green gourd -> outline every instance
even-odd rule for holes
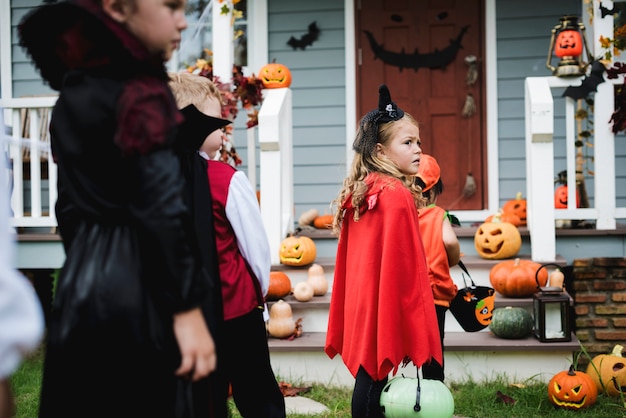
[[[495,336],[506,339],[519,339],[524,338],[530,334],[533,327],[533,319],[531,314],[526,309],[519,307],[508,307],[502,308],[494,309],[492,320],[489,326],[490,330]]]

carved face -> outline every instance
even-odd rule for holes
[[[604,390],[610,396],[618,397],[622,395],[626,395],[626,358],[616,354],[602,354],[593,358],[591,364],[587,367],[587,372],[595,383],[599,390]]]
[[[495,305],[495,291],[491,291],[491,295],[479,301],[476,306],[475,313],[477,321],[481,324],[486,326],[490,324],[492,319],[493,312]]]
[[[593,381],[590,376],[583,372],[575,371],[572,366],[569,371],[563,371],[556,374],[550,381],[548,385],[548,393],[550,402],[556,406],[561,408],[575,410],[586,408],[594,404],[597,399],[597,389]]]
[[[259,72],[259,76],[265,88],[269,89],[276,88],[284,88],[290,86],[292,80],[290,71],[288,67],[282,64],[276,63],[269,63],[261,68]]]
[[[568,202],[568,186],[564,185],[560,185],[555,191],[554,200],[554,208],[567,208]],[[580,208],[580,198],[577,190],[576,193],[576,206]]]
[[[565,56],[569,56],[576,57],[582,55],[582,38],[581,34],[577,31],[573,30],[562,30],[557,36],[555,43],[555,55],[560,58]]]
[[[316,247],[314,241],[310,238],[306,236],[291,236],[284,239],[281,244],[279,252],[280,260],[282,264],[294,266],[301,266],[310,264],[316,259]]]
[[[474,241],[476,250],[480,257],[487,259],[503,259],[515,256],[519,252],[522,243],[520,232],[516,226],[507,222],[484,222],[477,230],[475,234]]]

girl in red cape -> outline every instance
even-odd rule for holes
[[[423,203],[420,190],[413,182],[418,171],[421,154],[419,128],[416,121],[392,102],[388,88],[384,84],[379,87],[379,106],[361,119],[353,146],[355,153],[350,173],[333,204],[337,209],[332,227],[339,236],[325,352],[331,358],[339,354],[355,380],[352,404],[352,417],[383,417],[380,407],[380,394],[386,383],[390,372],[396,372],[399,365],[410,361],[419,367],[433,359],[442,363],[442,352],[425,254],[420,235],[417,210]]]

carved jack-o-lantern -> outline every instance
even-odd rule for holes
[[[610,396],[619,397],[626,394],[626,358],[622,357],[622,353],[623,347],[620,345],[616,345],[610,354],[601,354],[594,357],[588,366],[586,372],[593,380],[599,391],[604,391]]]
[[[303,266],[308,265],[314,262],[316,257],[316,249],[315,242],[310,238],[306,236],[289,236],[282,241],[279,251],[279,257],[282,264],[293,266]]]
[[[515,256],[519,251],[522,245],[521,234],[516,226],[508,222],[486,222],[478,227],[474,237],[474,242],[477,253],[481,258],[488,259],[503,259]]]
[[[597,399],[597,389],[591,377],[586,373],[579,371],[575,371],[572,364],[568,371],[562,371],[553,376],[547,386],[549,400],[553,405],[564,409],[577,410],[587,408],[593,405]]]
[[[568,185],[561,185],[555,190],[554,201],[554,208],[568,208]],[[577,190],[576,193],[576,206],[580,208],[580,197]]]
[[[290,87],[292,79],[290,71],[288,67],[282,64],[272,62],[262,67],[259,72],[259,78],[261,79],[263,86],[267,89]]]
[[[562,30],[557,36],[554,47],[555,55],[560,58],[568,56],[571,57],[576,57],[582,55],[583,47],[583,41],[580,32],[573,30]]]

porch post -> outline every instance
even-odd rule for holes
[[[259,160],[260,172],[260,204],[262,217],[269,243],[273,265],[280,264],[279,251],[281,242],[289,232],[293,232],[293,185],[292,118],[292,97],[290,88],[264,89],[264,99],[258,118],[260,156]]]
[[[525,81],[526,166],[527,184],[527,225],[530,233],[531,245],[531,260],[538,262],[553,262],[556,258],[555,216],[553,201],[553,191],[554,155],[553,142],[554,122],[553,117],[554,111],[553,100],[547,77],[528,77]]]
[[[223,83],[231,82],[234,57],[233,28],[231,24],[232,12],[232,5],[229,1],[229,12],[222,15],[222,9],[224,3],[217,1],[213,1],[212,20],[212,29],[213,69],[214,75],[219,77]]]

